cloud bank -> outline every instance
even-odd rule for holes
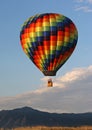
[[[92,112],[92,66],[88,66],[90,67],[82,68],[76,68],[65,74],[65,75],[61,77],[57,77],[54,83],[54,87],[52,88],[48,88],[44,87],[40,88],[37,90],[28,92],[23,94],[17,95],[14,97],[1,97],[0,100],[0,109],[10,109],[22,107],[27,106],[32,107],[39,110],[51,112],[55,112],[62,113],[64,112],[71,113]],[[45,83],[46,78],[42,79]]]

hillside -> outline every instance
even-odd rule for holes
[[[12,110],[4,110],[0,111],[0,128],[12,128],[19,127],[36,126],[62,126],[69,127],[74,126],[72,127],[77,126],[92,126],[92,113],[73,114],[72,112],[71,114],[65,113],[59,114],[55,113],[51,113],[39,111],[31,108],[29,107],[23,107],[25,108],[21,108]]]

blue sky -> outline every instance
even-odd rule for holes
[[[67,0],[69,1],[61,0],[34,0],[33,1],[27,0],[14,0],[16,1],[8,0],[10,1],[1,0],[0,3],[0,103],[1,109],[10,109],[14,107],[19,107],[27,105],[36,108],[43,110],[61,112],[69,112],[64,108],[68,108],[67,104],[70,103],[74,106],[73,102],[76,101],[75,107],[80,99],[80,101],[87,99],[86,103],[92,104],[92,100],[90,102],[89,99],[90,98],[92,99],[91,92],[92,88],[92,81],[90,80],[92,76],[92,60],[91,56],[92,56],[91,52],[92,48],[92,0]],[[78,42],[75,50],[73,54],[61,69],[57,72],[57,76],[54,78],[55,82],[55,87],[49,90],[46,88],[46,84],[47,78],[45,78],[43,74],[38,70],[23,52],[21,47],[19,38],[21,26],[27,18],[35,14],[40,13],[47,13],[45,12],[59,13],[64,15],[70,18],[75,24],[78,30]],[[52,106],[49,107],[50,102],[47,102],[47,104],[43,104],[46,99],[46,95],[52,99],[56,97],[57,108],[51,109]],[[71,111],[78,112],[82,112],[83,105],[77,109],[73,108],[69,109]],[[62,98],[62,91],[66,100],[62,100],[61,104],[65,104],[65,107],[63,108],[59,105]],[[74,97],[80,89],[80,98],[76,99]],[[86,106],[84,111],[92,111],[92,106],[86,108]],[[89,92],[87,94],[90,96],[85,96],[85,92]],[[15,100],[19,98],[19,103]],[[26,102],[24,98],[26,94]],[[15,105],[11,103],[15,101],[15,104]],[[48,106],[46,109],[45,105]],[[85,80],[87,82],[84,84]],[[68,98],[66,97],[68,93]],[[69,98],[71,100],[69,103]],[[83,89],[83,85],[85,86]],[[73,94],[73,96],[69,96]],[[28,100],[28,104],[26,104],[27,102]],[[61,96],[60,94],[61,91]]]

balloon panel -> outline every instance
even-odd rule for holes
[[[24,51],[27,55],[32,61],[44,74],[44,75],[48,75],[51,76],[56,75],[56,73],[61,66],[65,63],[70,56],[74,50],[77,43],[78,35],[77,29],[76,28],[73,22],[68,18],[60,14],[51,13],[47,13],[45,14],[38,14],[29,18],[23,25],[21,29],[20,36],[20,40],[22,47]]]

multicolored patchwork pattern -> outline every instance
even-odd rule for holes
[[[23,25],[20,34],[20,40],[22,47],[24,51],[27,55],[32,61],[44,74],[45,75],[52,76],[56,75],[57,70],[65,63],[70,56],[74,50],[77,42],[78,37],[78,33],[76,28],[73,22],[68,18],[64,16],[59,14],[50,13],[46,13],[44,14],[38,14],[29,18]]]

